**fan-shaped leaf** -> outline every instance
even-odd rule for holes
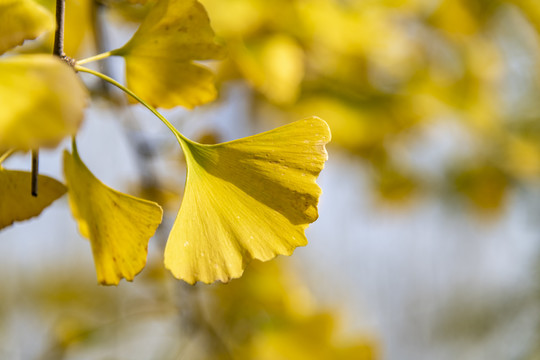
[[[15,221],[20,221],[29,219],[38,215],[47,207],[66,192],[66,188],[63,184],[52,178],[42,175],[38,175],[38,184],[39,192],[37,197],[31,196],[31,173],[22,171],[6,170],[0,167],[0,229],[9,226]]]
[[[64,152],[64,170],[68,188],[69,202],[74,216],[78,223],[81,234],[90,240],[99,283],[107,285],[117,285],[122,277],[130,281],[142,270],[146,263],[148,242],[155,232],[162,219],[162,209],[158,204],[118,192],[104,185],[89,171],[80,158],[75,147],[73,153]]]
[[[87,91],[78,77],[69,66],[51,55],[22,55],[0,59],[0,116],[0,151],[9,149],[28,150],[43,147],[55,147],[65,136],[75,134],[83,118],[87,97]]]
[[[188,166],[186,187],[182,205],[168,240],[165,252],[165,265],[178,278],[191,283],[198,281],[209,283],[219,280],[225,282],[241,275],[246,264],[251,258],[266,261],[279,254],[290,255],[296,247],[306,245],[304,229],[318,218],[317,205],[321,190],[314,181],[322,169],[327,156],[325,145],[330,139],[330,132],[326,122],[317,118],[310,118],[287,125],[265,133],[234,141],[215,145],[204,145],[182,140]]]
[[[162,63],[156,68],[156,60],[152,58],[139,57],[136,61],[127,61],[127,81],[130,86],[136,89],[135,92],[142,95],[143,99],[156,107],[168,108],[172,108],[176,106],[182,106],[190,109],[197,105],[207,103],[215,99],[217,94],[213,81],[214,77],[211,71],[199,65],[181,61],[166,61]],[[147,70],[154,68],[152,71]]]
[[[128,87],[153,106],[168,108],[180,105],[189,108],[208,102],[214,99],[216,95],[212,73],[202,66],[195,64],[193,60],[204,60],[220,58],[222,54],[222,48],[214,42],[214,34],[210,26],[209,19],[203,6],[195,0],[159,0],[149,13],[137,31],[126,45],[111,52],[115,55],[123,56],[126,61],[126,75]]]
[[[26,40],[34,39],[43,33],[54,29],[54,19],[52,14],[32,0],[0,0],[0,54],[18,45],[20,45]]]

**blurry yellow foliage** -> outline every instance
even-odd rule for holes
[[[517,6],[522,10],[522,14],[528,18],[538,31],[540,31],[540,9],[536,0],[508,0],[508,3],[513,4]]]
[[[375,6],[368,2],[360,2],[347,4],[332,0],[316,0],[311,1],[297,2],[299,18],[305,32],[303,35],[312,41],[314,47],[318,47],[330,53],[346,53],[358,55],[363,54],[374,54],[378,52],[391,51],[393,46],[407,40],[405,35],[394,22],[393,16],[399,14],[384,5]]]
[[[312,111],[326,118],[332,130],[333,138],[337,143],[352,152],[367,159],[378,160],[372,157],[374,152],[380,151],[384,146],[385,141],[389,141],[394,136],[416,125],[420,118],[416,113],[413,105],[391,97],[374,98],[370,101],[345,101],[337,97],[317,95],[307,96],[294,107],[291,112],[291,117],[305,116]]]
[[[352,151],[360,151],[371,148],[380,141],[380,137],[384,132],[383,128],[377,120],[369,118],[358,112],[352,107],[336,99],[329,97],[315,96],[301,102],[296,108],[294,114],[290,117],[301,117],[311,112],[316,113],[325,118],[332,130],[332,135],[334,141]]]
[[[279,3],[283,4],[282,0],[273,2],[269,2],[258,0],[251,1],[239,0],[232,0],[225,2],[217,0],[200,0],[208,11],[209,11],[213,26],[219,35],[229,38],[241,37],[256,30],[269,14],[269,9]]]
[[[392,198],[401,199],[416,192],[411,190],[425,185],[417,182],[423,174],[389,171],[384,163],[388,145],[405,133],[424,123],[447,119],[459,121],[476,141],[474,157],[480,157],[501,145],[507,152],[501,157],[490,156],[489,161],[523,179],[535,177],[535,149],[528,146],[520,134],[513,134],[509,124],[519,120],[520,113],[534,113],[534,88],[513,84],[510,77],[518,72],[530,71],[526,76],[538,88],[540,76],[537,45],[540,38],[537,33],[530,33],[532,26],[540,30],[540,10],[535,0],[505,0],[483,1],[449,0],[433,1],[425,0],[343,1],[334,0],[282,1],[275,2],[240,0],[225,3],[217,0],[204,0],[218,31],[230,45],[230,60],[222,68],[221,79],[244,78],[260,96],[255,98],[254,106],[265,100],[280,109],[284,120],[315,113],[326,119],[332,128],[335,142],[370,163],[376,188]],[[486,196],[479,194],[473,203],[482,208],[502,205],[501,196],[495,196],[490,206],[481,199]],[[483,172],[468,172],[469,164],[461,164],[470,181],[482,182]],[[495,193],[503,194],[512,183],[495,181]],[[468,186],[470,199],[485,187]],[[286,76],[287,69],[297,68],[297,76]],[[448,169],[456,165],[451,161],[442,165]],[[523,161],[517,160],[518,152],[524,155]],[[513,164],[506,164],[506,158],[514,159]]]
[[[240,71],[247,80],[259,91],[266,96],[269,100],[278,104],[287,105],[295,102],[299,93],[300,85],[304,75],[304,55],[303,51],[297,43],[292,38],[281,35],[274,35],[252,44],[248,44],[244,47],[239,46],[235,49],[232,43],[231,48],[235,50],[236,60]]]
[[[510,173],[523,180],[533,180],[540,175],[540,145],[537,139],[528,139],[515,136],[510,138],[507,144],[503,163],[505,167]]]
[[[87,90],[75,73],[67,64],[51,55],[17,55],[0,59],[0,127],[0,151],[5,151],[10,149],[25,150],[36,149],[40,147],[55,147],[65,137],[76,133],[83,119],[84,109],[88,100]]]
[[[332,344],[332,334],[334,330],[335,320],[333,315],[329,313],[320,313],[282,326],[278,325],[274,327],[264,328],[260,331],[255,333],[248,348],[249,358],[264,360],[286,359],[293,360],[321,360],[334,359],[338,360],[363,359],[377,359],[376,351],[371,343],[366,340],[358,340],[352,344],[342,345]]]
[[[123,0],[103,0],[103,2],[107,8],[109,17],[113,23],[119,22],[122,23],[134,23],[139,24],[145,18],[149,11],[154,6],[154,1],[141,1],[133,0],[135,1]]]
[[[510,180],[506,174],[502,170],[488,162],[478,161],[469,166],[459,169],[457,173],[453,174],[454,185],[458,191],[467,197],[474,205],[480,209],[488,211],[493,211],[498,210],[505,201]]]
[[[382,200],[399,203],[410,199],[412,195],[416,193],[419,187],[420,182],[409,174],[394,167],[384,164],[380,164],[375,176],[375,188]]]
[[[96,6],[93,0],[68,0],[66,5],[65,26],[64,50],[67,55],[74,58],[86,53],[91,49],[93,49],[92,43],[95,35],[94,30],[94,22],[93,15],[95,6]],[[50,2],[54,4],[54,0]]]
[[[335,142],[371,164],[374,188],[384,197],[401,201],[424,185],[417,182],[423,175],[395,170],[406,166],[387,166],[387,148],[393,141],[422,123],[448,117],[462,122],[472,133],[478,143],[477,150],[500,143],[505,149],[501,167],[523,180],[536,177],[535,150],[521,135],[508,134],[507,121],[510,116],[501,86],[511,70],[500,36],[501,13],[521,11],[523,16],[516,21],[530,20],[537,27],[539,15],[534,2],[528,0],[466,1],[392,0],[363,2],[328,0],[294,1],[233,0],[229,1],[202,0],[218,33],[228,45],[229,58],[221,67],[220,80],[243,77],[260,96],[253,103],[264,100],[281,109],[285,120],[307,116],[315,113],[327,119],[333,129]],[[148,17],[157,27],[143,24],[128,44],[112,53],[126,57],[128,83],[155,105],[169,107],[180,104],[189,108],[213,99],[216,95],[211,72],[198,64],[196,60],[218,57],[218,50],[204,10],[195,1],[183,2],[180,12],[173,1],[162,1],[155,6],[150,2],[112,0],[104,3],[115,11],[124,7],[144,13],[151,9]],[[195,50],[165,29],[170,20],[184,19],[189,12],[198,20],[188,32],[197,30],[209,54],[201,46]],[[140,55],[148,51],[159,54],[168,53],[157,67],[153,59]],[[157,45],[153,41],[158,34],[167,40]]]
[[[83,55],[93,50],[94,30],[94,26],[93,15],[95,7],[93,0],[71,0],[67,2],[65,10],[65,23],[64,52],[69,56],[75,58]],[[54,41],[54,33],[52,30],[48,35],[25,47],[20,51],[33,53],[38,52],[51,53]],[[55,0],[35,0],[50,11],[51,17],[55,12]]]
[[[452,36],[471,36],[476,34],[479,29],[478,19],[471,13],[469,8],[471,1],[463,0],[442,0],[436,10],[429,19],[430,23]]]
[[[367,336],[339,336],[338,317],[334,313],[318,309],[308,289],[289,272],[285,275],[279,262],[264,263],[253,262],[250,270],[241,279],[226,286],[217,286],[213,288],[219,297],[215,307],[221,310],[216,312],[213,322],[225,341],[229,346],[232,355],[244,359],[287,359],[291,360],[314,359],[370,360],[379,358],[378,346],[374,340]]]
[[[0,54],[18,45],[22,44],[25,40],[34,39],[45,32],[50,31],[54,29],[54,19],[52,14],[32,0],[0,0]]]

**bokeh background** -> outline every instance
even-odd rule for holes
[[[292,257],[250,265],[242,278],[227,284],[189,286],[174,279],[162,266],[162,250],[180,204],[185,172],[182,154],[165,127],[139,106],[127,106],[125,96],[95,79],[83,76],[94,96],[78,138],[80,155],[97,177],[114,188],[160,202],[167,210],[163,225],[151,241],[147,268],[131,283],[122,282],[118,287],[100,287],[96,282],[89,243],[79,235],[64,197],[37,218],[0,231],[0,359],[468,359],[540,359],[540,3],[536,0],[202,0],[217,35],[229,50],[225,61],[207,63],[216,71],[220,97],[214,102],[191,111],[176,109],[163,112],[181,131],[200,142],[224,141],[246,136],[316,114],[328,122],[333,135],[327,164],[318,181],[323,190],[318,221],[307,230],[309,246],[297,249]],[[66,52],[80,58],[119,47],[131,36],[151,4],[134,0],[67,0]],[[62,180],[61,151],[66,145],[41,155],[42,172]],[[123,62],[108,59],[94,66],[117,79],[123,79]],[[16,50],[25,52],[48,51],[53,44],[47,35]],[[4,167],[29,169],[29,156],[16,155],[7,160]],[[38,0],[52,9],[52,0]]]

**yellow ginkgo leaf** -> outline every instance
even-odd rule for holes
[[[29,219],[38,215],[47,207],[66,192],[66,188],[63,184],[52,178],[42,175],[38,175],[38,187],[39,191],[37,196],[31,196],[31,172],[7,170],[0,167],[0,229],[9,226],[15,221],[20,221]]]
[[[34,1],[30,0],[0,0],[0,54],[18,45],[20,45],[26,40],[34,39],[43,33],[54,29],[54,19],[51,13]]]
[[[0,115],[0,152],[9,149],[28,150],[43,147],[54,147],[66,136],[75,134],[83,118],[87,97],[87,92],[84,86],[71,67],[52,55],[22,55],[0,59]]]
[[[266,261],[279,254],[290,255],[296,247],[306,245],[304,229],[318,218],[317,207],[320,189],[315,180],[322,169],[327,156],[325,145],[330,139],[330,133],[327,123],[317,118],[309,118],[257,135],[217,145],[203,145],[181,139],[181,143],[186,155],[188,171],[183,202],[169,237],[165,251],[165,266],[172,271],[174,276],[189,283],[202,282],[211,283],[217,280],[226,282],[232,278],[240,277],[247,262],[251,259]]]
[[[142,98],[146,100],[155,107],[170,108],[177,106],[182,106],[190,109],[195,106],[209,102],[215,99],[217,94],[214,84],[214,76],[212,72],[202,66],[182,61],[166,61],[162,63],[156,68],[155,59],[151,58],[140,57],[135,61],[127,61],[127,81],[129,85],[133,87],[135,92],[140,93]]]
[[[216,92],[213,82],[212,72],[193,61],[221,58],[223,48],[214,42],[214,34],[204,7],[195,0],[159,0],[151,10],[129,42],[121,48],[111,51],[113,55],[124,56],[126,63],[126,75],[128,86],[144,100],[155,107],[171,108],[179,105],[189,108],[211,101],[216,97]]]
[[[69,203],[73,214],[78,223],[81,234],[90,240],[99,283],[106,285],[117,285],[122,278],[131,281],[144,267],[146,262],[148,242],[155,232],[162,219],[162,209],[158,204],[115,191],[102,183],[89,171],[80,158],[74,145],[73,154],[64,151],[64,171],[68,188]]]

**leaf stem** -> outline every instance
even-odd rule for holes
[[[15,152],[15,150],[13,149],[11,149],[7,151],[0,156],[0,166],[1,168],[1,164]]]
[[[76,137],[74,136],[72,136],[71,140],[72,152],[73,156],[77,158],[79,158],[78,150],[76,142]]]
[[[79,60],[75,61],[77,65],[81,65],[96,61],[104,59],[109,57],[113,55],[113,53],[112,51],[108,51],[103,53],[86,58]]]
[[[35,149],[33,150],[32,151],[32,167],[31,188],[31,194],[34,198],[38,196],[38,180],[39,158],[39,149]]]
[[[175,135],[181,146],[182,142],[189,143],[193,143],[193,141],[189,139],[182,134],[162,115],[152,106],[146,102],[137,95],[132,91],[115,80],[106,75],[94,70],[86,68],[76,64],[74,68],[76,71],[88,73],[98,77],[112,84],[131,96],[139,102],[149,110],[161,120],[171,131]]]

